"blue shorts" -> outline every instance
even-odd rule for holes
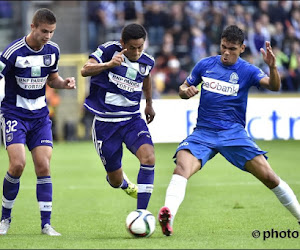
[[[107,172],[112,172],[118,169],[122,166],[121,162],[123,153],[123,148],[122,143],[125,143],[126,146],[134,155],[141,145],[145,144],[149,144],[153,146],[153,144],[150,133],[146,124],[144,120],[139,116],[133,118],[127,121],[115,122],[108,122],[100,121],[97,116],[95,116],[92,127],[92,135],[95,147],[98,153]]]
[[[246,131],[242,125],[238,124],[236,126],[228,130],[213,130],[205,128],[196,128],[193,133],[180,143],[175,153],[174,158],[175,158],[178,151],[185,149],[190,151],[197,159],[201,160],[203,167],[207,161],[211,159],[218,153],[225,157],[228,161],[242,170],[246,171],[245,166],[246,162],[254,158],[255,156],[263,154],[266,159],[268,158],[265,155],[267,152],[260,149],[252,139],[248,136]]]
[[[42,118],[38,118],[29,120],[23,120],[17,117],[10,115],[4,115],[1,121],[4,141],[5,147],[9,146],[9,145],[18,143],[27,144],[27,146],[30,151],[34,148],[38,146],[48,146],[53,147],[52,127],[52,123],[48,115]]]

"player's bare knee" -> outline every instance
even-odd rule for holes
[[[154,165],[155,163],[155,157],[154,153],[147,153],[149,154],[145,154],[141,157],[140,162],[141,164],[148,165]]]
[[[44,168],[36,170],[36,176],[41,177],[46,176],[50,176],[50,172],[49,168]]]
[[[264,177],[263,183],[269,188],[272,189],[278,186],[280,182],[280,180],[278,176],[276,174],[272,173],[267,173]]]
[[[274,188],[279,185],[280,179],[271,168],[261,168],[261,170],[254,173],[255,176],[266,186],[271,189]]]
[[[10,174],[15,177],[17,177],[21,176],[25,167],[26,162],[22,160],[18,161],[15,161],[11,163],[10,162],[9,171],[8,169],[9,174]]]
[[[174,170],[173,174],[175,174],[185,177],[187,180],[191,175],[191,174],[189,170],[182,165],[177,163],[177,164]]]

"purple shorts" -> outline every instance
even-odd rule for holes
[[[52,122],[48,116],[42,118],[38,118],[29,120],[23,120],[19,118],[8,115],[4,115],[1,122],[5,147],[9,146],[9,145],[18,143],[27,144],[28,149],[31,150],[38,146],[49,146],[53,147],[52,128]]]
[[[124,143],[129,150],[130,150],[134,155],[141,145],[145,144],[149,144],[153,146],[153,143],[147,126],[144,120],[139,116],[131,119],[127,121],[115,122],[105,122],[97,120],[97,117],[95,116],[92,127],[92,135],[95,147],[98,153],[107,172],[112,172],[118,169],[122,166],[121,162],[123,153],[123,148],[122,143]]]

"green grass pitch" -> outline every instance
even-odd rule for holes
[[[279,202],[273,193],[251,175],[236,168],[229,163],[220,155],[208,162],[206,166],[189,180],[185,199],[180,207],[174,222],[174,234],[170,237],[163,236],[157,221],[155,233],[149,238],[132,238],[125,229],[125,219],[128,213],[136,208],[136,201],[127,195],[121,190],[112,189],[105,180],[105,172],[91,141],[87,142],[55,143],[51,164],[53,187],[53,203],[52,224],[58,232],[62,233],[62,237],[50,237],[40,234],[40,218],[38,205],[35,192],[36,179],[30,154],[27,150],[27,164],[21,180],[19,194],[16,200],[12,214],[13,218],[8,235],[0,236],[0,249],[7,249],[300,249],[300,238],[288,237],[288,229],[295,236],[300,233],[300,228],[295,219]],[[300,199],[300,141],[257,141],[258,145],[264,150],[268,151],[269,162],[277,174],[290,185]],[[154,189],[148,208],[156,217],[159,209],[164,203],[165,193],[174,168],[172,157],[178,144],[156,144],[156,167]],[[139,167],[137,159],[125,149],[123,163],[124,169],[131,180],[135,182]],[[8,167],[8,160],[6,152],[2,145],[0,149],[0,193],[2,197],[2,181]],[[263,233],[273,230],[273,238],[263,240]],[[253,238],[252,233],[255,229],[261,232],[260,238]],[[279,234],[276,239],[276,230]]]

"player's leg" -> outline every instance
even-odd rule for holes
[[[3,133],[3,141],[7,151],[9,160],[9,167],[7,172],[4,178],[3,185],[2,208],[2,213],[0,225],[0,235],[6,234],[10,226],[12,209],[18,193],[20,184],[20,178],[26,165],[25,147],[24,145],[26,141],[26,127],[23,122],[19,120],[12,117],[2,117],[1,122],[2,129]]]
[[[154,178],[155,160],[154,148],[150,133],[146,124],[144,120],[140,117],[136,117],[127,123],[122,129],[121,133],[124,139],[124,142],[129,150],[138,158],[140,163],[140,167],[139,172],[137,178],[138,189],[137,202],[137,209],[147,209],[148,205],[153,189]]]
[[[171,235],[173,230],[172,227],[174,219],[179,207],[184,199],[187,182],[188,179],[205,165],[207,161],[213,158],[218,152],[211,147],[216,145],[214,133],[203,129],[201,130],[196,130],[183,141],[179,145],[174,156],[176,159],[176,166],[172,177],[166,192],[165,202],[165,206],[161,208],[159,215],[159,219],[162,229],[163,233],[168,236]]]
[[[52,236],[60,236],[60,233],[56,232],[51,225],[52,201],[53,189],[52,185],[52,181],[50,173],[50,161],[52,153],[52,147],[46,146],[38,146],[31,150],[33,161],[35,166],[35,170],[37,178],[36,191],[36,195],[40,210],[41,221],[41,225],[42,233]]]
[[[243,170],[250,172],[266,186],[271,189],[283,205],[296,217],[299,222],[300,218],[300,207],[296,197],[294,193],[288,185],[282,180],[277,176],[270,166],[265,155],[267,152],[260,149],[252,139],[248,135],[244,128],[238,125],[230,130],[225,131],[221,136],[223,140],[220,144],[222,145],[218,150],[229,162]]]
[[[110,171],[108,167],[107,170],[107,174],[106,179],[110,186],[114,188],[120,188],[125,191],[125,193],[134,198],[137,199],[137,192],[138,188],[135,184],[131,182],[123,170],[121,166],[120,168],[111,172]]]
[[[11,212],[19,190],[20,182],[20,178],[24,169],[26,161],[25,160],[25,149],[24,144],[12,144],[7,147],[7,151],[9,159],[9,168],[4,178],[3,185],[2,208],[2,212],[0,228],[0,234],[6,234],[10,226],[11,218]]]
[[[147,143],[140,146],[136,153],[136,155],[140,162],[140,168],[137,179],[138,188],[137,205],[137,209],[147,209],[148,205],[153,189],[154,178],[155,160],[154,149],[153,145],[147,144]]]
[[[27,136],[27,143],[28,147],[31,152],[32,157],[35,168],[35,172],[37,177],[36,190],[36,195],[40,210],[41,222],[41,233],[51,236],[60,236],[61,234],[55,231],[51,225],[52,201],[52,181],[50,173],[50,162],[52,154],[53,138],[52,139],[51,122],[48,116],[40,119],[36,119],[31,122],[31,129]]]
[[[107,173],[106,179],[109,184],[114,188],[120,188],[133,198],[137,198],[137,187],[135,184],[131,183],[122,169],[121,161],[123,153],[122,145],[123,141],[122,136],[118,132],[123,123],[118,123],[106,122],[100,121],[95,115],[92,125],[92,137],[96,151],[100,158],[104,166]]]
[[[257,178],[266,186],[273,191],[276,196],[282,204],[283,206],[287,208],[290,212],[297,220],[300,224],[300,206],[296,196],[293,191],[286,182],[282,180],[276,175],[263,155],[255,156],[251,161],[246,162],[245,166],[246,170],[253,174]]]
[[[201,163],[190,151],[186,150],[181,150],[177,152],[176,159],[176,166],[169,184],[166,192],[165,201],[165,206],[160,209],[159,214],[159,221],[164,235],[168,236],[172,235],[173,229],[172,227],[175,216],[180,206],[184,199],[187,182],[188,179],[201,168]]]

